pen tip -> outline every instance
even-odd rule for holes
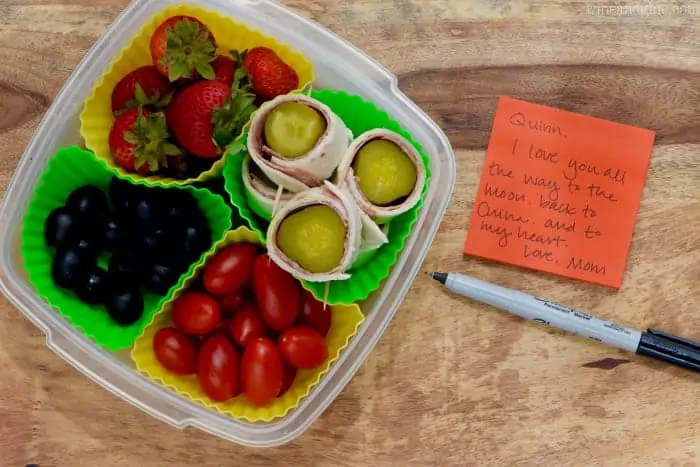
[[[445,284],[447,279],[447,273],[436,272],[432,272],[428,274],[431,278],[443,284]]]

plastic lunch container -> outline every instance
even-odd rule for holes
[[[365,360],[387,327],[405,296],[434,237],[443,216],[455,182],[455,156],[446,137],[436,124],[398,89],[396,77],[357,48],[320,26],[269,0],[134,0],[91,49],[69,79],[42,121],[23,155],[0,208],[0,287],[11,302],[46,335],[47,346],[78,370],[109,391],[155,417],[180,429],[190,426],[243,445],[269,447],[287,443],[299,436],[313,423],[343,389]],[[166,7],[183,3],[192,4],[215,10],[274,36],[305,54],[315,65],[317,87],[339,89],[362,96],[385,110],[413,134],[431,158],[432,180],[419,217],[398,261],[380,289],[361,305],[367,318],[339,359],[300,405],[285,417],[269,423],[249,423],[226,417],[181,397],[136,372],[127,352],[111,353],[98,347],[38,297],[29,283],[20,256],[19,238],[24,214],[37,182],[49,159],[61,147],[82,143],[79,133],[79,114],[85,99],[104,69],[149,17]]]

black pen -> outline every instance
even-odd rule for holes
[[[433,272],[428,275],[455,293],[501,309],[523,318],[533,320],[628,351],[662,360],[695,371],[700,371],[700,343],[658,330],[651,329],[641,332],[621,326],[522,292],[488,283],[465,275],[450,273]]]

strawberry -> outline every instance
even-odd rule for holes
[[[150,173],[157,172],[160,166],[168,166],[168,156],[175,156],[180,154],[180,149],[168,142],[169,134],[165,115],[161,112],[154,113],[148,109],[137,107],[126,111],[116,118],[109,135],[109,146],[114,160],[129,172],[137,172],[144,175]]]
[[[168,80],[161,74],[155,66],[145,66],[132,71],[119,81],[112,92],[112,111],[116,113],[128,109],[136,107],[138,105],[160,108],[167,106],[169,100],[172,96],[172,87]]]
[[[281,60],[273,50],[265,47],[257,47],[244,52],[243,66],[249,75],[252,82],[253,88],[256,94],[264,99],[268,100],[283,94],[286,94],[298,88],[299,82],[298,76],[294,69]]]
[[[150,45],[151,55],[154,63],[158,70],[172,82],[183,78],[192,79],[199,76],[209,80],[215,79],[215,74],[211,64],[214,60],[216,55],[216,45],[215,38],[206,26],[196,18],[185,16],[174,16],[162,23],[156,30],[151,38]]]
[[[176,173],[180,171],[184,168],[185,164],[184,162],[184,158],[180,156],[168,156],[168,164],[167,168]]]
[[[166,111],[168,123],[181,146],[194,155],[203,158],[218,158],[223,152],[222,148],[239,136],[255,108],[255,96],[246,85],[241,85],[243,70],[239,67],[234,76],[234,88],[219,81],[200,81],[190,86],[177,95]]]
[[[234,78],[234,74],[236,63],[232,58],[225,56],[221,55],[216,58],[212,63],[213,68],[216,76],[216,80],[224,83],[229,86],[233,85]]]

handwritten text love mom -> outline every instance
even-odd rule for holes
[[[654,132],[509,98],[501,97],[499,103],[478,191],[474,205],[465,248],[465,253],[613,287],[620,287],[653,144]]]

